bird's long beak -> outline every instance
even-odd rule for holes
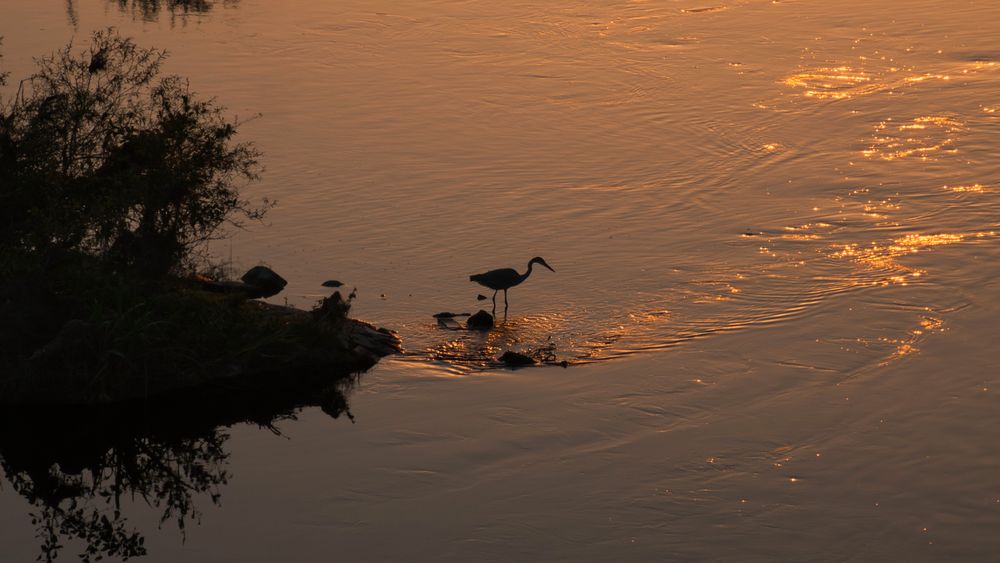
[[[555,272],[555,270],[545,262],[540,263],[545,267],[549,269],[550,271]]]

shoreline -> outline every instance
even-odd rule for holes
[[[337,292],[321,301],[312,311],[260,302],[240,294],[213,293],[184,278],[149,280],[93,270],[85,273],[87,286],[58,275],[43,278],[47,287],[36,286],[10,298],[5,307],[12,315],[3,352],[6,374],[0,377],[0,405],[112,405],[137,400],[154,400],[177,393],[195,396],[214,393],[218,388],[269,393],[276,389],[337,383],[371,368],[383,357],[403,351],[397,333],[349,317],[350,303]],[[71,288],[64,293],[52,289],[59,286]]]

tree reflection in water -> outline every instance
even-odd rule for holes
[[[156,21],[161,13],[168,13],[172,18],[176,16],[199,15],[209,13],[215,6],[230,7],[238,6],[239,0],[107,0],[109,4],[116,4],[121,12],[144,21]],[[78,14],[75,0],[66,0],[67,19],[74,28],[78,25]]]
[[[239,423],[250,423],[277,432],[274,423],[293,417],[305,406],[319,406],[334,419],[345,413],[351,419],[346,396],[355,379],[331,386],[318,376],[292,389],[215,389],[195,397],[179,395],[150,403],[124,405],[111,408],[75,407],[58,409],[5,409],[0,418],[0,465],[11,487],[32,505],[31,519],[40,547],[39,561],[53,561],[67,544],[85,544],[78,556],[85,562],[110,557],[125,559],[146,554],[143,533],[129,524],[125,512],[134,500],[140,500],[158,513],[161,525],[173,521],[183,535],[187,522],[200,522],[199,503],[218,504],[229,477],[226,428]]]
[[[168,12],[172,15],[203,14],[209,12],[217,5],[228,7],[237,4],[239,0],[110,0],[118,5],[121,12],[128,12],[145,20],[154,20],[162,12]]]

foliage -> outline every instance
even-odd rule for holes
[[[249,144],[234,141],[239,123],[227,120],[214,100],[199,100],[180,76],[159,76],[166,53],[156,49],[144,49],[110,29],[94,33],[88,48],[76,52],[72,43],[47,57],[37,59],[38,71],[22,82],[15,98],[0,101],[0,245],[7,249],[44,256],[60,250],[78,250],[155,275],[177,270],[195,247],[217,236],[220,225],[262,218],[268,204],[256,206],[241,197],[238,186],[259,176],[258,152]]]
[[[232,287],[178,277],[208,239],[218,236],[223,225],[261,218],[267,207],[253,206],[239,195],[240,184],[257,178],[259,155],[251,145],[235,141],[238,122],[228,121],[213,101],[198,100],[180,77],[159,75],[165,52],[141,48],[111,29],[95,33],[88,48],[77,52],[72,44],[38,61],[38,71],[21,83],[14,98],[0,101],[0,320],[0,403],[108,403],[243,377],[247,374],[320,367],[339,369],[332,377],[371,366],[349,351],[341,330],[351,301],[339,297],[322,314],[272,308],[226,291]]]

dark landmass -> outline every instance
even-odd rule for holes
[[[0,98],[0,405],[39,404],[108,404],[184,391],[194,396],[216,385],[253,389],[255,378],[269,378],[268,392],[298,385],[301,373],[323,373],[330,383],[371,367],[380,357],[400,350],[396,335],[348,318],[353,293],[345,299],[338,291],[309,312],[252,301],[279,292],[287,282],[268,268],[254,267],[237,282],[218,275],[195,273],[221,269],[205,257],[205,244],[226,235],[226,229],[262,219],[273,202],[252,202],[240,196],[242,186],[259,178],[261,156],[251,143],[235,140],[240,122],[228,119],[213,99],[201,99],[183,78],[159,74],[166,52],[139,46],[113,29],[94,32],[85,48],[70,45],[37,60],[38,71],[21,81],[14,98]]]
[[[311,311],[273,305],[249,299],[240,285],[228,285],[233,291],[219,291],[214,282],[195,279],[141,277],[118,271],[108,271],[90,257],[65,255],[58,265],[38,277],[26,275],[0,283],[0,318],[6,319],[0,326],[0,404],[104,404],[157,396],[186,389],[191,394],[210,393],[213,388],[261,388],[256,379],[271,379],[270,393],[284,386],[295,388],[303,374],[324,373],[328,384],[370,368],[383,356],[400,351],[397,335],[348,317],[351,303],[336,292]]]

